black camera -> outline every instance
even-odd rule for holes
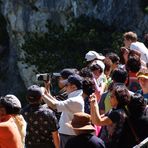
[[[51,79],[51,74],[47,73],[43,73],[45,74],[38,74],[36,75],[36,79],[39,81],[50,81]]]

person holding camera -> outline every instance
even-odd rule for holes
[[[76,74],[72,75],[70,75],[67,80],[64,80],[63,82],[66,86],[66,91],[68,95],[68,99],[63,101],[59,101],[55,98],[44,88],[42,89],[44,90],[43,99],[47,104],[50,108],[55,109],[59,112],[62,112],[59,123],[60,127],[59,129],[60,137],[60,148],[65,148],[65,144],[66,144],[68,140],[76,135],[73,129],[70,128],[66,126],[66,123],[72,120],[73,116],[74,113],[79,112],[84,112],[84,100],[82,96],[83,91],[82,90],[82,82],[83,78]]]
[[[27,100],[29,101],[29,105],[23,108],[22,112],[21,112],[25,119],[27,123],[27,134],[25,140],[25,147],[28,148],[42,148],[40,147],[49,148],[59,148],[59,139],[58,128],[59,128],[57,120],[52,110],[48,108],[49,107],[45,104],[43,105],[41,104],[42,100],[42,90],[39,86],[35,85],[33,85],[29,87],[27,91]]]
[[[74,74],[78,71],[76,69],[67,68],[63,69],[60,73],[53,73],[53,77],[59,78],[58,79],[58,83],[59,91],[55,96],[56,99],[60,101],[63,101],[67,99],[68,97],[68,95],[66,91],[66,86],[63,82],[63,81],[68,79],[69,76]],[[44,83],[45,87],[49,93],[50,91],[50,87],[51,83],[50,85],[51,81],[50,80],[46,80],[46,82],[44,79]],[[59,121],[61,114],[61,112],[56,112],[58,111],[54,110],[55,112],[55,114],[58,120]]]

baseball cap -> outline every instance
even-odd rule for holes
[[[66,84],[69,83],[76,85],[78,89],[82,89],[83,78],[77,74],[73,74],[75,75],[70,75],[66,81],[65,80]]]
[[[65,79],[68,79],[69,76],[75,74],[77,71],[77,69],[72,68],[74,69],[70,68],[66,68],[64,69],[59,73],[53,73],[54,76],[59,76],[60,78],[60,76]]]
[[[101,67],[101,68],[103,72],[105,68],[105,64],[101,61],[99,60],[95,60],[95,62],[94,60],[90,66],[90,69],[92,69],[92,67],[96,68],[97,70],[97,68]],[[98,67],[98,66],[99,66],[100,67]]]
[[[37,85],[33,85],[29,87],[28,88],[27,93],[27,97],[29,101],[33,102],[39,100],[41,97],[43,93],[41,87],[40,87]]]
[[[88,62],[96,59],[100,60],[104,60],[106,58],[102,55],[101,55],[95,51],[88,51],[90,52],[86,53],[85,58],[87,62],[88,60]]]

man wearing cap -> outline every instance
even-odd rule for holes
[[[67,143],[65,147],[66,148],[75,148],[79,147],[84,148],[105,148],[104,142],[99,138],[92,134],[95,130],[95,129],[91,123],[91,116],[89,114],[81,112],[77,112],[79,113],[75,113],[73,118],[71,122],[67,123],[67,127],[68,126],[74,130],[77,136],[73,138],[70,139]]]
[[[66,91],[66,87],[64,83],[63,84],[64,80],[68,79],[69,76],[74,74],[78,71],[76,70],[78,69],[67,68],[63,69],[60,73],[53,73],[54,76],[58,77],[58,86],[60,90],[59,91],[56,95],[55,98],[60,101],[63,101],[67,99],[68,97],[68,95]],[[49,93],[50,91],[50,83],[49,81],[45,81],[45,83],[44,81],[45,87],[48,91]],[[61,112],[56,112],[58,111],[54,110],[55,112],[55,114],[58,120],[59,121],[61,114]]]
[[[148,69],[147,68],[143,68],[137,73],[137,77],[139,81],[139,83],[142,89],[137,92],[139,93],[143,96],[147,103],[148,105]]]
[[[64,69],[59,73],[54,73],[54,75],[59,77],[58,84],[58,85],[60,89],[59,93],[55,96],[57,100],[64,101],[62,100],[66,100],[68,95],[67,94],[65,84],[62,82],[67,79],[68,79],[69,76],[75,74],[76,73],[76,69],[64,68],[66,69]]]
[[[59,140],[58,127],[57,120],[52,110],[50,110],[46,104],[44,105],[41,104],[42,100],[42,91],[40,87],[36,85],[33,85],[29,87],[27,93],[27,100],[29,101],[29,105],[28,105],[22,110],[22,114],[24,117],[27,123],[27,133],[25,141],[26,147],[27,148],[42,148],[40,147],[46,148],[50,147],[51,148],[59,148]]]
[[[84,101],[82,95],[83,91],[82,90],[82,78],[78,75],[77,74],[69,76],[67,80],[63,82],[66,84],[66,91],[68,94],[68,99],[64,101],[59,101],[57,100],[53,97],[45,90],[45,92],[43,95],[43,99],[47,104],[47,105],[53,109],[57,109],[58,112],[62,112],[59,123],[60,127],[59,129],[60,137],[60,148],[65,148],[65,144],[66,144],[68,140],[74,136],[75,136],[75,134],[74,130],[66,126],[66,123],[72,120],[73,116],[74,113],[79,112],[84,112]]]
[[[26,131],[26,123],[22,115],[20,115],[21,105],[20,101],[19,100],[16,96],[12,95],[6,95],[5,97],[1,97],[0,100],[0,148],[24,148],[24,144]]]

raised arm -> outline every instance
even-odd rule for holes
[[[107,125],[109,125],[113,123],[111,119],[104,115],[100,115],[99,109],[96,96],[94,94],[90,96],[90,100],[91,112],[91,116],[93,124],[102,126]]]

